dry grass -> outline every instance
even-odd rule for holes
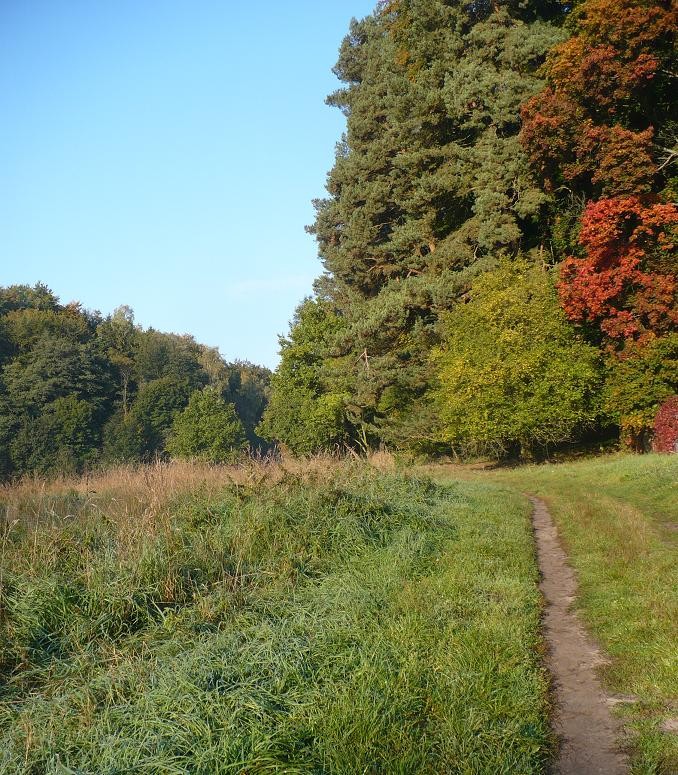
[[[286,459],[248,460],[236,465],[216,465],[194,461],[157,462],[145,465],[121,465],[79,476],[60,476],[49,479],[38,477],[25,477],[13,483],[0,485],[0,601],[2,597],[2,566],[18,531],[22,534],[24,561],[30,566],[38,566],[63,549],[65,524],[85,528],[108,522],[115,532],[119,558],[131,560],[140,556],[148,542],[158,538],[170,539],[175,508],[180,499],[199,497],[206,505],[216,502],[225,490],[233,488],[253,492],[261,488],[273,487],[291,477],[320,481],[330,477],[341,463],[340,457],[327,455],[306,460]]]
[[[53,519],[61,520],[76,517],[85,512],[100,512],[118,522],[151,522],[162,518],[167,512],[169,505],[179,496],[190,493],[199,493],[209,499],[217,495],[229,486],[255,487],[267,483],[274,485],[288,475],[318,475],[335,468],[340,462],[339,457],[327,455],[305,460],[251,460],[235,465],[214,465],[197,461],[158,462],[147,465],[122,465],[76,477],[60,476],[50,479],[39,477],[25,477],[14,483],[0,484],[0,517],[7,523],[19,522],[25,526],[33,526],[38,520],[43,527]]]
[[[209,501],[228,487],[234,485],[249,488],[277,484],[289,475],[318,478],[329,477],[343,461],[339,455],[326,454],[305,459],[291,458],[250,460],[234,465],[217,465],[195,461],[180,460],[142,465],[120,465],[75,477],[62,475],[50,479],[28,476],[12,483],[0,484],[0,530],[7,530],[7,525],[20,523],[25,527],[48,526],[50,522],[79,517],[83,514],[101,513],[120,524],[125,523],[138,524],[146,528],[163,521],[173,503],[179,496],[198,493]],[[393,456],[383,450],[372,454],[368,460],[369,465],[381,471],[393,471],[396,466]]]

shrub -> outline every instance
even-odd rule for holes
[[[644,346],[631,342],[621,354],[611,359],[604,391],[604,407],[614,421],[620,425],[623,444],[639,452],[647,449],[657,411],[663,402],[678,391],[678,334],[673,334],[654,339]]]
[[[661,452],[665,453],[678,452],[678,395],[674,395],[664,402],[660,408],[655,419],[654,430],[653,448],[655,452]]]

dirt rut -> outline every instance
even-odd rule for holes
[[[609,711],[608,700],[594,671],[604,660],[576,616],[570,609],[577,590],[575,578],[559,542],[557,531],[544,502],[532,496],[533,520],[541,578],[540,587],[547,603],[543,622],[544,634],[549,647],[548,664],[552,675],[556,706],[554,729],[561,743],[558,759],[553,769],[554,775],[624,775],[629,771],[627,758],[617,747],[621,728]]]

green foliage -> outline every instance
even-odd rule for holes
[[[177,415],[182,411],[189,401],[190,389],[187,382],[178,380],[173,377],[164,377],[148,382],[142,386],[131,408],[127,422],[138,429],[138,433],[141,440],[141,454],[145,460],[163,452],[166,439]]]
[[[201,388],[206,382],[205,374],[200,363],[201,347],[191,336],[181,336],[159,332],[149,328],[146,332],[139,332],[136,348],[135,362],[137,379],[141,382],[148,382],[165,378],[172,378],[179,381],[186,381],[191,390]]]
[[[463,296],[473,278],[493,264],[496,256],[530,249],[540,244],[537,223],[547,200],[518,141],[520,104],[542,88],[537,72],[549,48],[564,37],[557,24],[561,12],[557,3],[451,3],[440,0],[400,0],[383,5],[374,15],[353,24],[343,43],[335,70],[344,87],[327,99],[347,115],[347,130],[337,149],[336,162],[328,177],[328,198],[316,202],[317,216],[311,231],[317,236],[320,255],[328,274],[317,283],[320,295],[329,299],[344,319],[344,329],[323,364],[327,392],[351,395],[346,407],[350,421],[373,444],[384,442],[397,447],[421,447],[428,416],[422,399],[430,385],[429,352],[438,340],[438,318]],[[304,401],[295,402],[299,411],[306,411]]]
[[[123,413],[126,415],[131,392],[134,386],[134,378],[137,371],[136,358],[140,333],[134,324],[134,314],[130,307],[121,306],[109,317],[98,326],[96,334],[101,348],[106,354],[114,372],[116,373],[119,390],[118,397],[121,403]]]
[[[623,441],[638,452],[648,449],[655,416],[662,402],[678,392],[678,334],[670,334],[660,338],[652,339],[647,345],[629,345],[620,357],[611,357],[608,364],[608,371],[604,391],[604,404],[606,410],[621,427]]]
[[[243,425],[237,415],[233,404],[226,403],[216,390],[208,387],[192,394],[185,409],[175,417],[166,447],[170,454],[177,457],[198,459],[213,463],[224,463],[233,462],[241,456],[246,444],[246,439]]]
[[[16,285],[0,288],[0,315],[5,315],[9,312],[16,310],[28,309],[47,310],[56,310],[60,307],[58,299],[47,286],[38,282],[34,287],[26,285]]]
[[[19,355],[3,368],[3,379],[8,399],[18,413],[36,414],[48,403],[58,398],[73,394],[81,398],[88,398],[97,409],[103,410],[109,398],[110,385],[105,364],[96,350],[88,345],[46,335],[37,341],[31,349]]]
[[[41,338],[63,339],[73,342],[85,342],[89,337],[91,333],[89,322],[76,308],[71,307],[63,311],[32,309],[23,309],[10,312],[4,317],[6,334],[16,351],[23,351],[33,348]]]
[[[518,448],[525,454],[571,438],[578,429],[594,425],[598,412],[595,399],[600,379],[598,351],[579,340],[560,309],[552,279],[549,274],[522,261],[512,263],[504,262],[497,270],[485,274],[474,283],[468,302],[457,307],[446,319],[444,341],[434,357],[439,380],[433,397],[439,412],[441,438],[456,447],[506,454]]]
[[[341,444],[348,440],[350,431],[346,415],[347,394],[328,387],[328,379],[324,369],[324,364],[336,340],[344,330],[344,322],[329,302],[318,299],[307,299],[298,307],[288,339],[281,339],[281,363],[272,379],[271,400],[256,431],[265,438],[279,442],[296,454],[309,454]]]
[[[234,405],[236,412],[242,423],[250,447],[253,451],[264,452],[270,448],[270,444],[265,441],[256,431],[257,427],[261,421],[269,400],[270,394],[271,373],[269,369],[253,364],[247,361],[236,361],[225,366],[228,376],[227,383],[222,392],[224,400]]]
[[[125,415],[122,410],[118,410],[108,421],[102,429],[102,458],[105,464],[141,461],[144,456],[144,450],[143,427],[129,414]]]
[[[17,469],[45,474],[58,472],[72,473],[80,470],[97,459],[98,447],[98,434],[94,416],[94,405],[90,402],[70,395],[55,400],[43,407],[39,415],[27,418],[19,424],[17,432],[9,446],[12,462]]]

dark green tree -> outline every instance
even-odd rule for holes
[[[150,329],[139,333],[137,337],[135,359],[137,380],[141,383],[164,378],[170,378],[187,382],[191,390],[203,387],[208,380],[200,362],[202,347],[190,336],[163,333]]]
[[[140,438],[140,453],[142,458],[147,460],[165,452],[165,443],[175,418],[187,405],[191,392],[189,382],[169,376],[151,381],[142,386],[128,414],[127,422],[132,429],[133,437]]]
[[[436,0],[402,0],[381,4],[374,15],[352,24],[334,71],[345,86],[327,99],[347,116],[347,130],[338,147],[335,165],[328,177],[328,198],[316,202],[317,218],[312,228],[327,275],[319,281],[318,292],[332,299],[345,324],[332,346],[325,375],[336,374],[341,393],[348,391],[355,406],[356,421],[374,442],[382,438],[396,445],[407,445],[421,433],[421,401],[430,381],[428,352],[438,339],[437,319],[463,296],[475,276],[492,266],[499,256],[539,249],[539,218],[547,199],[530,169],[518,139],[521,104],[542,87],[536,72],[549,48],[564,37],[557,25],[563,10],[558,3],[467,3]]]
[[[79,303],[63,304],[45,285],[19,285],[0,289],[0,479],[32,472],[51,474],[60,471],[75,472],[97,462],[144,461],[165,453],[165,442],[176,415],[187,405],[190,395],[210,383],[227,403],[233,403],[243,419],[251,449],[266,449],[268,444],[255,433],[268,397],[270,371],[246,362],[226,363],[217,350],[198,344],[193,338],[136,327],[132,310],[124,305],[105,318],[98,313],[83,309]]]
[[[73,395],[64,397],[60,397],[43,407],[39,415],[24,418],[10,444],[10,452],[14,469],[45,474],[56,472],[75,473],[98,459],[99,435],[94,416],[94,409],[92,404]]]
[[[134,314],[131,308],[123,305],[119,307],[97,327],[97,336],[115,374],[118,385],[118,396],[121,404],[123,415],[127,415],[130,400],[136,386],[135,380],[138,342],[140,333],[134,324]]]
[[[94,411],[100,416],[104,415],[110,400],[111,389],[106,364],[100,353],[88,343],[82,344],[63,338],[45,336],[36,342],[32,348],[13,359],[3,370],[3,381],[8,399],[16,413],[38,414],[47,403],[71,395],[92,403]]]

